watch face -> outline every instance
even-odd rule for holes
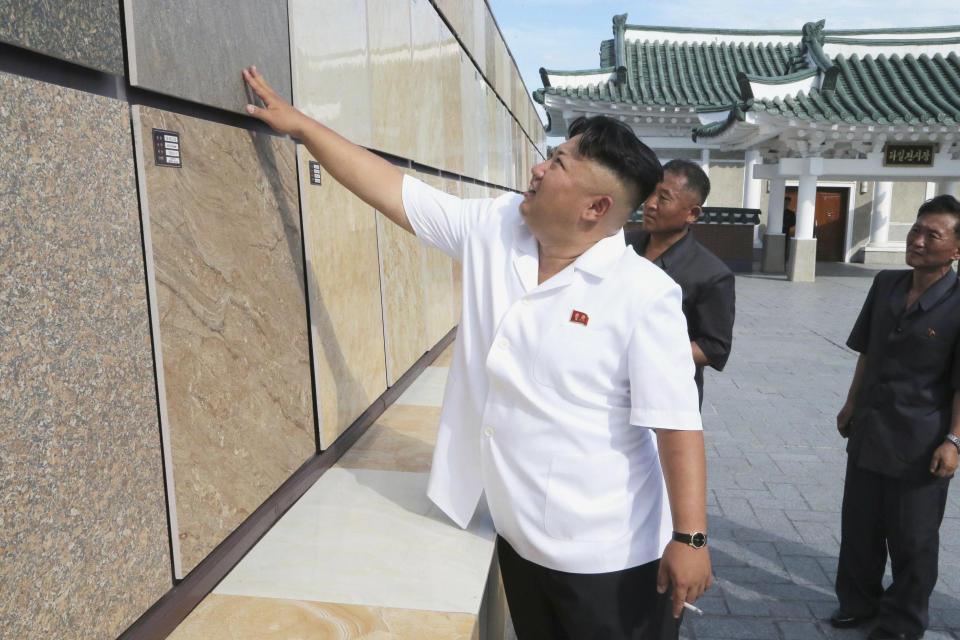
[[[706,543],[706,537],[704,533],[700,532],[697,532],[692,535],[691,539],[691,543],[694,547],[698,548],[703,547]]]

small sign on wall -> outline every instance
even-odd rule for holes
[[[321,185],[321,166],[318,162],[314,161],[309,161],[309,166],[310,184],[315,185]]]
[[[884,146],[883,165],[893,167],[933,167],[934,143],[888,143]]]
[[[157,166],[165,166],[178,168],[182,168],[182,160],[179,133],[171,131],[156,129],[152,130],[153,138],[155,162]]]

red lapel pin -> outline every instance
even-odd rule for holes
[[[587,326],[589,319],[588,314],[575,310],[573,310],[570,318],[570,322],[577,323]]]
[[[928,328],[926,331],[927,336],[930,338],[935,338],[936,334],[935,330],[932,328]]]

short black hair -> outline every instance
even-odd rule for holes
[[[675,159],[666,163],[663,167],[664,173],[669,173],[683,177],[685,181],[686,188],[699,196],[699,201],[698,206],[703,204],[706,200],[710,191],[710,181],[704,170],[696,163],[692,161],[684,159]]]
[[[919,208],[917,214],[917,218],[923,215],[941,213],[953,215],[955,222],[954,229],[955,237],[960,238],[960,202],[954,196],[947,194],[942,194],[924,202]]]
[[[570,126],[568,133],[568,139],[581,135],[577,150],[580,155],[593,160],[612,171],[627,188],[631,199],[629,203],[631,211],[637,210],[662,179],[662,168],[656,155],[649,147],[639,140],[630,127],[619,121],[606,116],[578,117]]]

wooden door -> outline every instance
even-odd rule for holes
[[[849,188],[839,187],[819,187],[816,192],[814,237],[817,238],[817,261],[843,261],[844,241],[849,193]],[[797,187],[787,187],[785,195],[789,201],[787,207],[797,210]]]

